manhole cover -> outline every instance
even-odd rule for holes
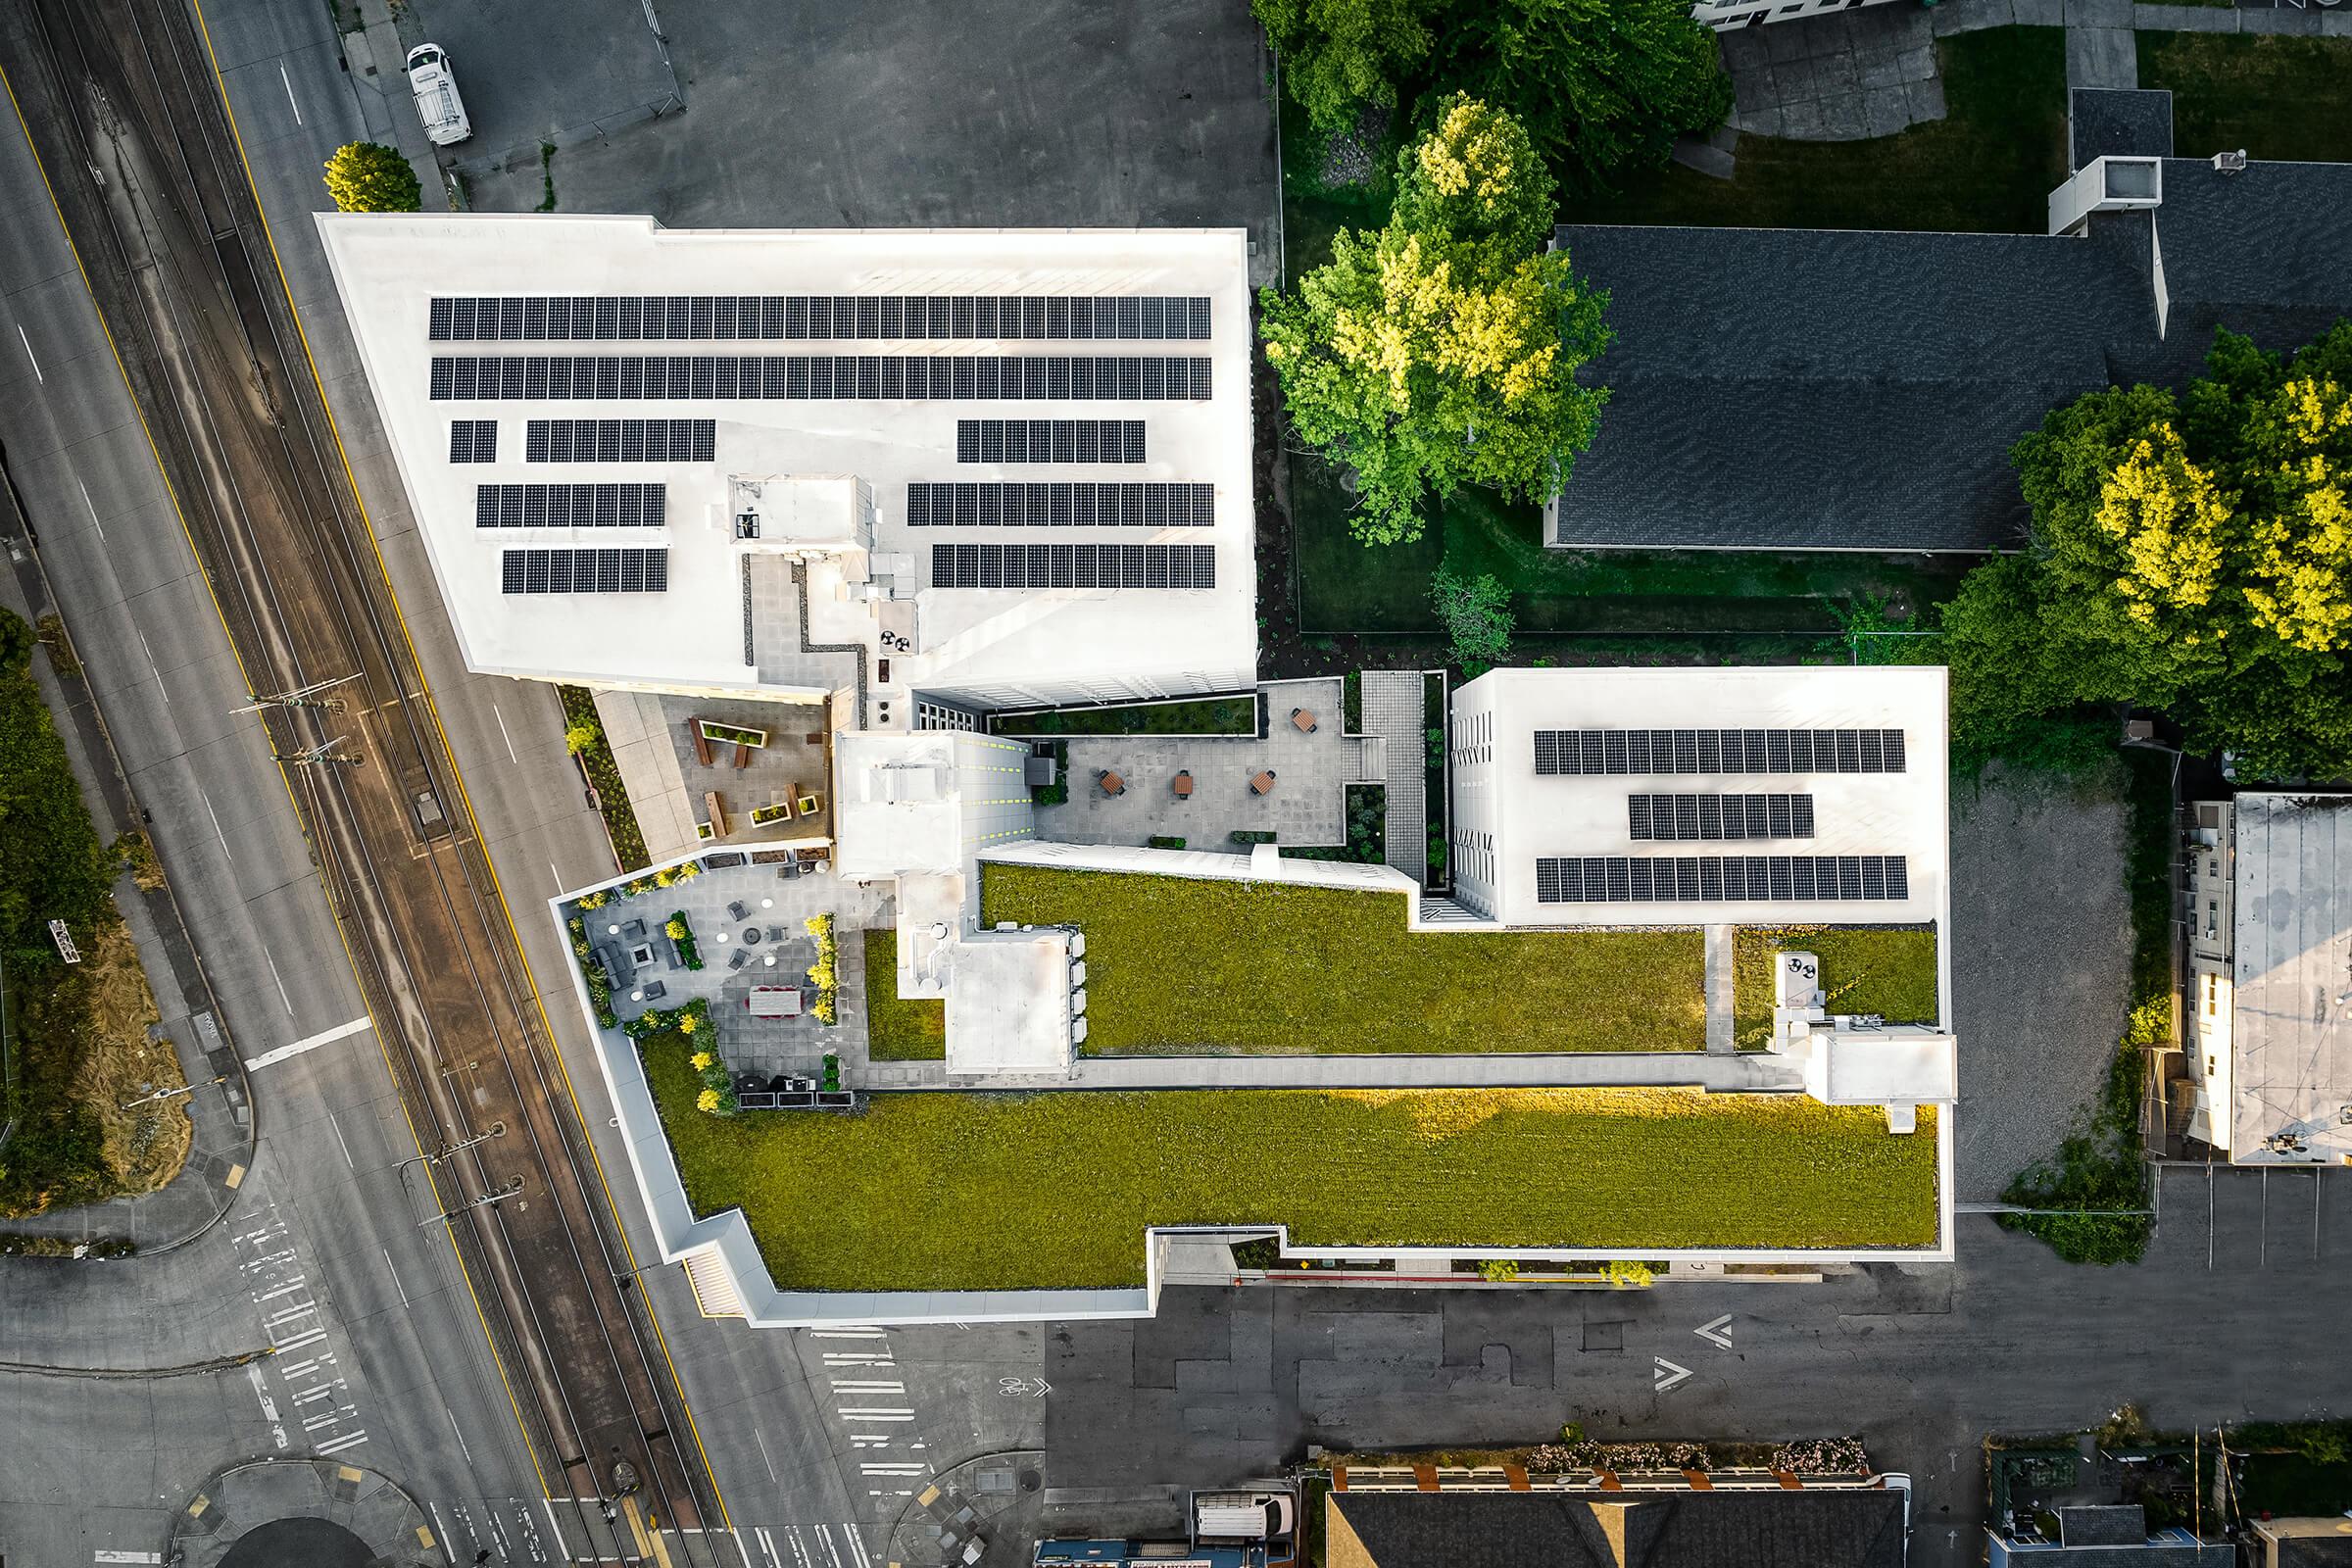
[[[244,1534],[221,1559],[220,1568],[367,1568],[378,1560],[364,1541],[342,1526],[317,1517],[273,1520]]]
[[[1024,1468],[1019,1472],[1018,1483],[1021,1493],[1036,1493],[1042,1486],[1042,1474],[1033,1468]]]

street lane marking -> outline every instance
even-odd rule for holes
[[[841,1327],[807,1331],[812,1339],[868,1339],[885,1337],[886,1330],[879,1327]]]
[[[829,1527],[820,1525],[814,1527],[818,1540],[823,1545],[833,1568],[843,1568],[842,1559],[832,1541]]]
[[[347,1163],[347,1167],[356,1171],[356,1164],[340,1130],[339,1122],[332,1112],[328,1112],[328,1119]]]
[[[831,1387],[838,1393],[886,1394],[904,1394],[906,1390],[905,1383],[898,1381],[870,1380],[844,1380],[836,1379],[831,1381]]]
[[[836,1412],[846,1420],[908,1421],[914,1420],[914,1413],[907,1407],[842,1407]]]
[[[849,1540],[859,1563],[859,1568],[871,1568],[871,1560],[862,1543],[860,1531],[855,1523],[846,1523],[842,1526],[845,1535]]]
[[[780,1485],[780,1479],[776,1472],[760,1429],[754,1426],[754,1434],[765,1467],[772,1483]]]
[[[315,1450],[321,1455],[331,1454],[367,1442],[368,1437],[364,1431],[337,1439],[332,1443],[320,1446]]]
[[[280,1353],[303,1348],[326,1339],[328,1333],[323,1328],[313,1330],[274,1348]]]
[[[163,1561],[162,1554],[153,1551],[104,1549],[95,1550],[93,1562],[104,1564],[159,1564]]]
[[[1653,1356],[1653,1392],[1661,1394],[1672,1390],[1692,1375],[1690,1369],[1682,1367],[1663,1358]]]
[[[371,1027],[371,1019],[362,1016],[346,1023],[247,1059],[245,1064],[248,1070],[257,1070],[301,1054],[360,1033]]]
[[[394,1281],[404,1310],[409,1309],[410,1303],[388,1249],[381,1249],[387,1264],[387,1269]]]
[[[493,711],[512,762],[519,767],[519,760],[507,727],[504,722],[503,712],[494,702]]]
[[[552,1499],[543,1496],[542,1501],[558,1550],[565,1561],[570,1561],[570,1554],[553,1507]]]
[[[105,541],[102,523],[88,495],[85,485],[76,476],[76,484],[92,519],[95,528],[102,543]]]
[[[163,678],[163,674],[142,630],[138,630],[138,634],[142,647],[158,684],[159,695],[168,707],[171,700]],[[101,538],[103,543],[103,535],[101,529]]]
[[[280,994],[282,1003],[289,1017],[295,1016],[291,1001],[278,970],[274,963],[273,957],[265,948],[265,957],[270,971],[274,983]]]
[[[445,1404],[445,1414],[459,1443],[462,1452],[467,1463],[471,1463],[469,1448],[465,1440],[454,1415]]]
[[[248,1376],[256,1394],[265,1422],[270,1425],[276,1447],[282,1450],[288,1446],[288,1437],[278,1417],[274,1402],[269,1395],[259,1363],[250,1363],[247,1368]]]
[[[20,323],[19,330],[21,340],[24,344],[27,358],[35,371],[37,378],[45,385],[45,377],[42,373],[36,358],[31,349],[24,327]]]
[[[234,857],[228,846],[215,810],[209,799],[209,795],[200,787],[199,794],[204,803],[225,857],[233,860]]]
[[[1732,1348],[1732,1340],[1721,1331],[1734,1320],[1733,1314],[1726,1313],[1693,1330],[1695,1335],[1722,1348]]]
[[[281,63],[280,72],[288,99],[299,126],[304,123],[291,84],[286,67]]]

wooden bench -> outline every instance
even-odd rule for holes
[[[735,749],[734,767],[739,770],[748,767],[752,759],[753,748],[746,743],[738,742]]]
[[[710,823],[714,837],[721,838],[728,836],[730,830],[722,801],[718,791],[705,791],[705,801]]]
[[[699,763],[706,767],[713,765],[713,757],[710,743],[702,730],[699,720],[689,719],[687,724]]]

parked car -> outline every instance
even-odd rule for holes
[[[407,56],[407,66],[419,117],[428,139],[437,145],[450,145],[468,139],[472,131],[446,52],[429,42],[412,49]]]
[[[1193,1494],[1194,1542],[1233,1542],[1250,1543],[1291,1538],[1296,1530],[1296,1498],[1288,1491],[1200,1492]]]

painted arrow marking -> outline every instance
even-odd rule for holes
[[[1733,1315],[1727,1313],[1691,1331],[1697,1336],[1722,1348],[1731,1348],[1732,1343],[1728,1335],[1719,1332],[1733,1321]]]
[[[1661,1357],[1653,1357],[1653,1392],[1661,1394],[1672,1390],[1692,1375],[1690,1369],[1678,1365]]]

